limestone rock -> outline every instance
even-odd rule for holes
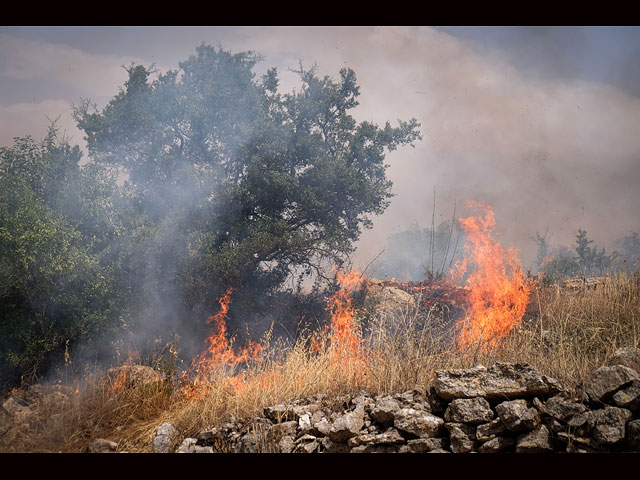
[[[616,391],[629,385],[632,381],[640,376],[636,371],[623,365],[615,365],[611,366],[602,366],[594,371],[585,389],[585,391],[592,401],[603,402],[607,402]]]
[[[497,436],[487,441],[478,447],[478,453],[496,453],[501,451],[508,447],[513,446],[516,442],[515,438],[509,437]]]
[[[170,453],[173,444],[179,434],[178,430],[169,423],[165,422],[158,427],[152,445],[154,453]]]
[[[278,448],[280,453],[291,453],[295,447],[295,441],[293,437],[288,435],[282,437],[278,443]]]
[[[358,434],[364,425],[364,408],[356,408],[354,411],[346,413],[338,417],[333,423],[327,435],[335,442],[345,442],[350,438]]]
[[[476,427],[473,425],[459,423],[447,422],[445,426],[449,432],[450,438],[450,448],[453,453],[467,453],[473,451],[476,446]]]
[[[296,444],[293,450],[293,453],[312,453],[316,451],[319,447],[320,443],[316,437],[312,435],[306,434],[299,438],[295,443]]]
[[[324,437],[321,441],[322,451],[326,453],[347,453],[352,449],[346,443],[340,442],[335,442],[328,437]]]
[[[627,426],[627,433],[629,444],[630,451],[635,452],[640,452],[640,418],[629,422]]]
[[[354,447],[361,445],[387,445],[404,444],[405,440],[395,428],[392,427],[381,433],[377,434],[365,433],[349,439],[348,444],[349,446]]]
[[[375,405],[369,414],[373,420],[384,426],[388,426],[393,425],[395,414],[400,408],[400,402],[397,400],[389,396],[385,396],[375,402]]]
[[[587,407],[584,404],[566,399],[560,396],[554,396],[546,401],[546,402],[542,408],[542,413],[562,422],[567,422],[577,415],[582,415],[587,411]]]
[[[448,422],[479,424],[489,422],[495,417],[488,401],[482,397],[477,397],[470,399],[454,399],[449,405],[444,416],[444,420]]]
[[[612,399],[616,406],[629,409],[633,412],[640,410],[640,380],[636,379],[629,386],[618,391],[613,395]]]
[[[489,368],[480,365],[469,369],[437,370],[434,386],[438,396],[448,400],[459,398],[466,398],[483,397],[489,400],[506,398],[507,399],[540,395],[545,396],[551,395],[562,390],[561,385],[554,379],[543,375],[528,364],[498,363]]]
[[[486,424],[478,425],[476,432],[477,440],[482,442],[486,442],[497,436],[502,434],[506,432],[507,430],[505,426],[501,420],[498,418]]]
[[[399,410],[395,413],[394,426],[399,430],[421,437],[438,437],[442,431],[444,423],[443,419],[423,410],[418,410],[411,408],[404,408]]]
[[[550,439],[550,433],[546,426],[542,425],[540,427],[530,432],[521,435],[517,437],[516,453],[545,453],[552,452],[553,450]]]
[[[500,419],[509,431],[516,432],[533,430],[540,422],[539,412],[534,408],[528,407],[526,400],[521,399],[502,402],[496,406],[496,411]]]
[[[617,444],[625,439],[626,427],[627,422],[631,419],[632,413],[628,410],[616,407],[608,406],[603,409],[590,411],[587,414],[587,422],[594,439],[602,444]]]
[[[197,445],[197,439],[189,437],[183,440],[183,441],[176,451],[176,453],[213,453],[213,448],[210,446],[201,446]]]
[[[296,415],[291,408],[283,404],[277,404],[279,405],[270,406],[266,407],[263,412],[265,417],[275,423],[281,423],[281,422],[297,420]]]

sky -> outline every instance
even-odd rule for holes
[[[362,268],[384,249],[388,235],[416,224],[430,227],[436,189],[435,223],[450,219],[455,205],[458,217],[478,213],[465,207],[470,200],[491,205],[495,212],[499,239],[505,247],[518,247],[525,268],[532,263],[537,251],[533,236],[547,232],[549,243],[573,247],[578,228],[586,230],[595,244],[612,251],[616,240],[640,228],[640,27],[245,27],[0,27],[0,146],[10,145],[14,136],[44,137],[49,121],[55,119],[74,145],[85,146],[71,116],[71,107],[87,97],[102,109],[128,78],[125,68],[136,62],[163,72],[177,68],[202,42],[234,52],[252,50],[264,57],[255,69],[258,76],[273,66],[279,68],[282,92],[299,86],[291,69],[316,64],[320,74],[339,78],[339,69],[349,67],[355,71],[360,90],[359,105],[352,113],[356,120],[392,124],[415,117],[420,122],[423,139],[413,148],[405,146],[387,155],[388,176],[393,182],[393,197],[386,213],[374,219],[374,228],[362,234],[353,266]]]

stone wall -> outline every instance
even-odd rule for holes
[[[264,409],[263,415],[247,421],[230,418],[228,422],[203,431],[194,437],[181,438],[179,432],[169,424],[160,425],[154,441],[154,451],[188,453],[236,452],[321,453],[457,453],[476,452],[485,453],[508,452],[526,453],[557,452],[639,452],[640,448],[640,360],[638,348],[618,351],[610,364],[597,369],[581,394],[572,394],[555,380],[544,375],[528,365],[500,363],[487,368],[482,366],[461,370],[438,370],[434,385],[425,390],[416,389],[392,395],[374,395],[364,392],[333,399],[321,394]]]

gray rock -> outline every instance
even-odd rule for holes
[[[277,423],[271,426],[271,433],[276,436],[290,436],[295,437],[298,425],[298,423],[294,420],[284,422],[280,423]]]
[[[282,437],[278,443],[278,448],[280,453],[291,453],[295,447],[295,442],[293,437],[288,435],[286,435]]]
[[[639,377],[639,373],[630,368],[623,365],[614,365],[612,366],[603,366],[595,370],[586,386],[585,391],[592,401],[603,402],[607,402],[617,390],[627,386],[635,379]]]
[[[156,453],[168,453],[172,451],[172,447],[179,434],[178,430],[169,423],[165,422],[158,427],[152,444],[153,452]]]
[[[352,448],[349,453],[397,453],[400,451],[400,447],[396,446],[378,445],[363,445]]]
[[[300,431],[301,432],[306,434],[307,433],[313,428],[311,421],[310,415],[307,413],[302,415],[301,415],[298,420],[298,427]]]
[[[618,391],[613,395],[612,399],[616,406],[628,409],[634,412],[640,410],[640,380],[635,379],[629,386]]]
[[[629,445],[630,451],[635,452],[640,452],[640,418],[629,422],[627,426],[627,434]]]
[[[269,406],[264,409],[264,416],[270,420],[275,423],[279,423],[287,421],[297,421],[297,417],[293,410],[287,406],[283,404],[278,404],[280,405]]]
[[[479,424],[489,422],[495,417],[488,401],[482,397],[477,397],[470,399],[454,399],[449,405],[444,416],[444,420],[448,422]]]
[[[423,453],[430,452],[434,450],[443,449],[448,446],[448,439],[441,437],[439,438],[423,438],[407,440],[406,445],[407,448],[404,450],[408,453]]]
[[[478,447],[478,453],[496,453],[501,451],[508,447],[514,445],[517,441],[512,437],[497,436],[487,441]]]
[[[403,407],[409,407],[413,405],[415,401],[414,395],[415,391],[406,391],[406,392],[395,394],[391,397],[394,399],[398,401],[402,404]]]
[[[549,430],[543,424],[539,428],[517,437],[516,453],[539,453],[552,452],[553,450],[551,443]]]
[[[314,429],[319,433],[325,436],[329,434],[331,428],[331,424],[326,418],[322,418],[321,420],[313,424]]]
[[[335,442],[345,442],[350,438],[358,434],[364,425],[364,408],[356,408],[354,411],[346,413],[338,417],[333,423],[327,435]]]
[[[213,448],[210,446],[200,446],[196,444],[197,440],[196,438],[187,437],[183,441],[176,451],[176,453],[213,453]]]
[[[632,347],[623,347],[618,349],[613,353],[612,357],[608,360],[607,365],[611,366],[616,365],[624,365],[640,373],[640,348]]]
[[[616,407],[608,406],[603,409],[590,411],[587,414],[587,420],[588,426],[594,439],[601,444],[611,445],[621,442],[625,439],[626,425],[628,421],[632,418],[632,413],[628,410]]]
[[[403,408],[396,412],[394,420],[394,426],[399,430],[421,437],[437,437],[442,433],[444,423],[443,419],[423,410],[418,410],[410,408]]]
[[[389,445],[404,444],[405,440],[395,428],[392,427],[381,433],[377,434],[372,434],[368,433],[359,435],[348,440],[348,445],[351,447],[355,447],[361,445]]]
[[[562,422],[569,422],[575,415],[582,415],[587,411],[587,407],[584,404],[569,400],[559,396],[554,396],[546,401],[546,402],[542,408],[542,413]]]
[[[328,437],[324,437],[321,441],[321,445],[324,453],[349,453],[351,449],[346,443],[340,442],[335,442]]]
[[[482,424],[477,426],[476,435],[478,441],[482,442],[486,442],[497,436],[502,434],[506,432],[507,430],[505,426],[499,418],[498,418],[486,424]]]
[[[84,453],[115,453],[117,450],[117,443],[106,439],[99,438],[94,441],[85,448]]]
[[[319,447],[320,443],[316,437],[312,435],[304,435],[295,441],[296,446],[294,448],[293,453],[312,453],[316,451]]]
[[[260,450],[260,444],[261,444],[259,436],[254,432],[248,432],[240,437],[237,441],[233,449],[234,453],[258,453]]]
[[[546,396],[554,394],[562,390],[561,385],[555,380],[542,374],[527,364],[498,363],[488,369],[483,366],[477,366],[472,368],[459,370],[437,370],[434,387],[438,396],[447,400],[452,400],[458,398],[466,398],[483,397],[487,399],[508,399],[531,396]]]
[[[450,440],[450,448],[453,453],[467,453],[475,450],[476,444],[476,426],[459,423],[446,422],[445,426],[449,432]]]
[[[374,406],[369,413],[370,417],[375,421],[384,426],[388,426],[393,425],[395,414],[400,408],[400,402],[397,400],[389,396],[385,396],[375,402]]]
[[[521,399],[502,402],[496,406],[496,411],[500,419],[508,430],[515,432],[528,431],[532,430],[538,426],[540,422],[539,412],[534,408],[528,407],[526,400]]]
[[[429,453],[433,453],[437,454],[442,453],[451,453],[451,452],[445,449],[438,449],[427,452]]]

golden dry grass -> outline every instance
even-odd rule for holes
[[[497,361],[526,363],[574,388],[584,383],[594,369],[603,364],[616,348],[624,346],[640,346],[640,275],[627,276],[623,274],[612,278],[610,283],[592,290],[558,290],[552,287],[534,289],[522,324],[514,329],[499,347],[487,352],[478,347],[459,352],[452,337],[451,330],[435,312],[418,312],[408,308],[393,319],[377,317],[367,321],[362,349],[347,356],[337,354],[333,345],[328,345],[320,332],[311,332],[289,348],[270,343],[268,336],[261,342],[264,347],[262,358],[247,366],[242,381],[229,377],[229,370],[222,369],[212,372],[206,385],[205,395],[188,398],[175,382],[167,380],[136,387],[125,387],[113,392],[101,385],[99,380],[88,379],[86,388],[64,406],[45,404],[34,406],[27,428],[11,429],[0,437],[0,452],[17,451],[80,452],[95,438],[108,438],[118,443],[118,450],[130,452],[150,452],[155,429],[163,422],[170,422],[185,436],[193,435],[232,416],[248,419],[262,412],[264,407],[319,393],[334,396],[363,389],[373,393],[392,393],[430,385],[437,369],[466,367],[478,364],[489,365]]]

